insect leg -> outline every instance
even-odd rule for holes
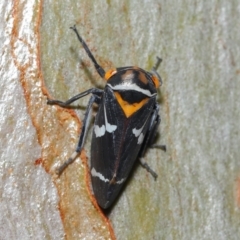
[[[152,175],[155,180],[156,180],[158,176],[156,172],[154,172],[146,162],[144,159],[145,158],[139,158],[140,163],[143,168],[144,168]]]
[[[96,88],[92,88],[90,89],[85,91],[75,96],[64,102],[59,100],[47,99],[47,104],[50,105],[58,105],[62,107],[69,107],[70,104],[79,99],[89,94],[92,94],[96,96],[96,97],[99,96],[100,98],[103,92],[103,90]]]
[[[103,78],[104,78],[105,74],[105,70],[99,65],[85,42],[79,34],[77,29],[75,25],[72,27],[69,28],[72,29],[76,34],[78,39],[82,45],[86,52],[89,57],[94,64],[95,68],[100,76]]]
[[[85,115],[83,122],[82,129],[77,147],[75,151],[68,160],[63,163],[57,170],[57,174],[60,175],[68,165],[72,163],[81,151],[84,144],[85,140],[91,115],[91,111],[93,103],[99,103],[99,101],[103,92],[102,90],[94,88],[93,88],[77,95],[70,99],[65,102],[64,102],[57,100],[48,100],[47,104],[54,104],[59,105],[63,107],[67,107],[73,102],[79,99],[80,98],[85,96],[91,93],[93,94],[89,100]]]
[[[157,104],[156,107],[151,118],[150,126],[148,131],[146,135],[140,151],[139,158],[141,164],[154,178],[156,181],[157,175],[149,166],[144,160],[143,156],[145,155],[146,149],[148,147],[152,145],[156,135],[158,127],[160,123],[160,117],[158,113],[159,109],[159,107]]]
[[[57,174],[60,175],[64,171],[66,167],[72,163],[81,151],[83,147],[85,141],[86,133],[87,135],[88,126],[90,121],[91,113],[91,109],[94,102],[98,102],[98,96],[92,95],[89,101],[85,115],[83,122],[82,129],[79,139],[79,141],[77,147],[75,151],[70,157],[70,158],[61,165],[57,170]]]

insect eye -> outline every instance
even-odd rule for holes
[[[151,74],[152,72],[152,80],[156,88],[157,88],[162,85],[162,80],[160,76],[157,71],[157,70],[159,66],[162,61],[162,59],[158,57],[157,56],[157,61],[155,65],[152,69]]]
[[[158,75],[151,75],[153,76],[151,77],[154,84],[156,88],[157,88],[162,85],[162,80],[160,76],[159,75],[160,74],[154,73]]]

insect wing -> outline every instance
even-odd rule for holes
[[[151,117],[156,100],[155,97],[149,99],[147,103],[130,117],[126,117],[118,103],[115,97],[113,90],[106,86],[96,117],[93,131],[91,151],[91,174],[93,191],[99,204],[102,208],[106,208],[110,206],[117,196],[129,174],[138,155],[140,150],[150,123]]]

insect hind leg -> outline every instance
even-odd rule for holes
[[[167,149],[166,145],[153,144],[148,147],[153,148],[157,148],[163,150],[165,153]]]
[[[155,180],[156,180],[158,176],[156,172],[154,172],[146,162],[144,159],[145,158],[139,158],[140,163],[143,168],[144,168],[152,175]]]

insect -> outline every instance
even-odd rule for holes
[[[92,88],[79,94],[64,102],[57,100],[48,99],[47,104],[56,105],[67,107],[75,101],[87,95],[91,94],[87,107],[77,148],[70,158],[58,168],[57,173],[60,175],[68,165],[74,161],[83,148],[91,115],[91,108],[94,103],[98,105],[98,110],[96,115],[92,133],[90,171],[93,192],[100,207],[104,209],[110,207],[118,195],[132,168],[138,158],[142,166],[156,179],[157,175],[148,165],[143,158],[147,148],[152,146],[160,123],[159,106],[156,99],[157,95],[157,89],[162,83],[160,76],[156,71],[161,62],[161,58],[157,58],[157,62],[150,73],[138,67],[131,66],[112,69],[106,72],[97,62],[85,42],[79,34],[75,25],[72,29],[85,50],[88,56],[93,63],[98,74],[107,81],[104,90],[96,88]]]

